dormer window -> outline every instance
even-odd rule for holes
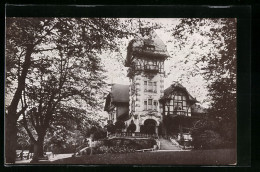
[[[154,51],[155,50],[155,46],[150,44],[146,42],[144,42],[143,49],[146,50],[150,50]]]

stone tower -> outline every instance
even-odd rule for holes
[[[162,108],[159,103],[159,99],[163,96],[164,92],[164,61],[169,55],[167,51],[167,47],[153,30],[147,28],[143,28],[140,32],[139,36],[129,42],[127,49],[127,54],[125,66],[128,67],[128,76],[130,80],[129,105],[129,111],[130,119],[126,121],[126,126],[129,126],[131,124],[135,124],[136,128],[135,132],[138,132],[152,134],[158,133],[158,127],[162,121]]]

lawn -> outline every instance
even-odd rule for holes
[[[233,149],[219,149],[215,150],[199,150],[185,151],[177,152],[179,151],[172,152],[174,151],[154,152],[138,152],[134,153],[116,154],[108,154],[92,155],[88,155],[80,157],[74,157],[53,161],[52,164],[139,164],[141,165],[150,164],[181,165],[185,164],[188,165],[227,165],[236,163],[236,151]]]

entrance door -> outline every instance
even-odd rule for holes
[[[156,121],[152,119],[148,119],[144,121],[144,124],[141,128],[141,133],[152,134],[156,134]]]

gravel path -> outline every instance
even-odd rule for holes
[[[69,154],[56,154],[53,158],[52,154],[49,159],[50,160],[45,160],[48,162],[50,162],[58,160],[72,157],[73,154],[71,153]],[[14,163],[17,164],[22,164],[31,163],[29,162],[33,159],[26,160],[28,159],[24,160],[19,160]]]

